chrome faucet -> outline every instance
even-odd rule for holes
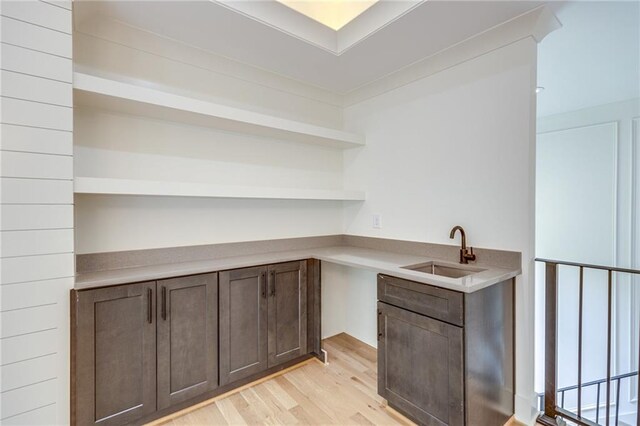
[[[473,248],[471,247],[467,250],[466,243],[466,235],[464,229],[460,226],[456,225],[450,232],[450,237],[452,240],[455,236],[456,231],[460,231],[461,235],[460,264],[468,264],[469,260],[474,261],[476,260],[476,256],[473,252]]]

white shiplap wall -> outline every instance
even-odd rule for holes
[[[74,281],[72,97],[72,36],[71,1],[0,0],[0,294],[0,422],[4,425],[67,424],[69,419],[69,291]]]

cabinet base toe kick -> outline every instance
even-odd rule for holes
[[[109,426],[144,423],[183,409],[292,366],[315,356],[320,357],[319,290],[319,262],[312,260],[304,260],[153,281],[71,292],[71,423],[75,425],[104,425]]]

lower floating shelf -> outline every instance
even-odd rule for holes
[[[229,198],[258,199],[314,200],[345,201],[365,201],[365,191],[281,188],[223,185],[217,185],[202,183],[183,182],[153,181],[126,179],[83,177],[75,177],[74,182],[74,194],[98,194],[186,197]]]

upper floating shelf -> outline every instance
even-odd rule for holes
[[[365,191],[347,190],[279,188],[208,184],[204,183],[155,181],[128,179],[85,177],[75,177],[74,182],[74,193],[79,194],[135,195],[145,196],[193,197],[220,198],[267,199],[298,200],[354,201],[365,201]]]
[[[74,72],[74,102],[79,105],[87,105],[130,114],[195,125],[210,127],[222,130],[280,140],[317,144],[345,149],[365,146],[365,141],[363,136],[343,131],[267,115],[207,101],[174,94],[151,88],[104,78],[82,73]]]

